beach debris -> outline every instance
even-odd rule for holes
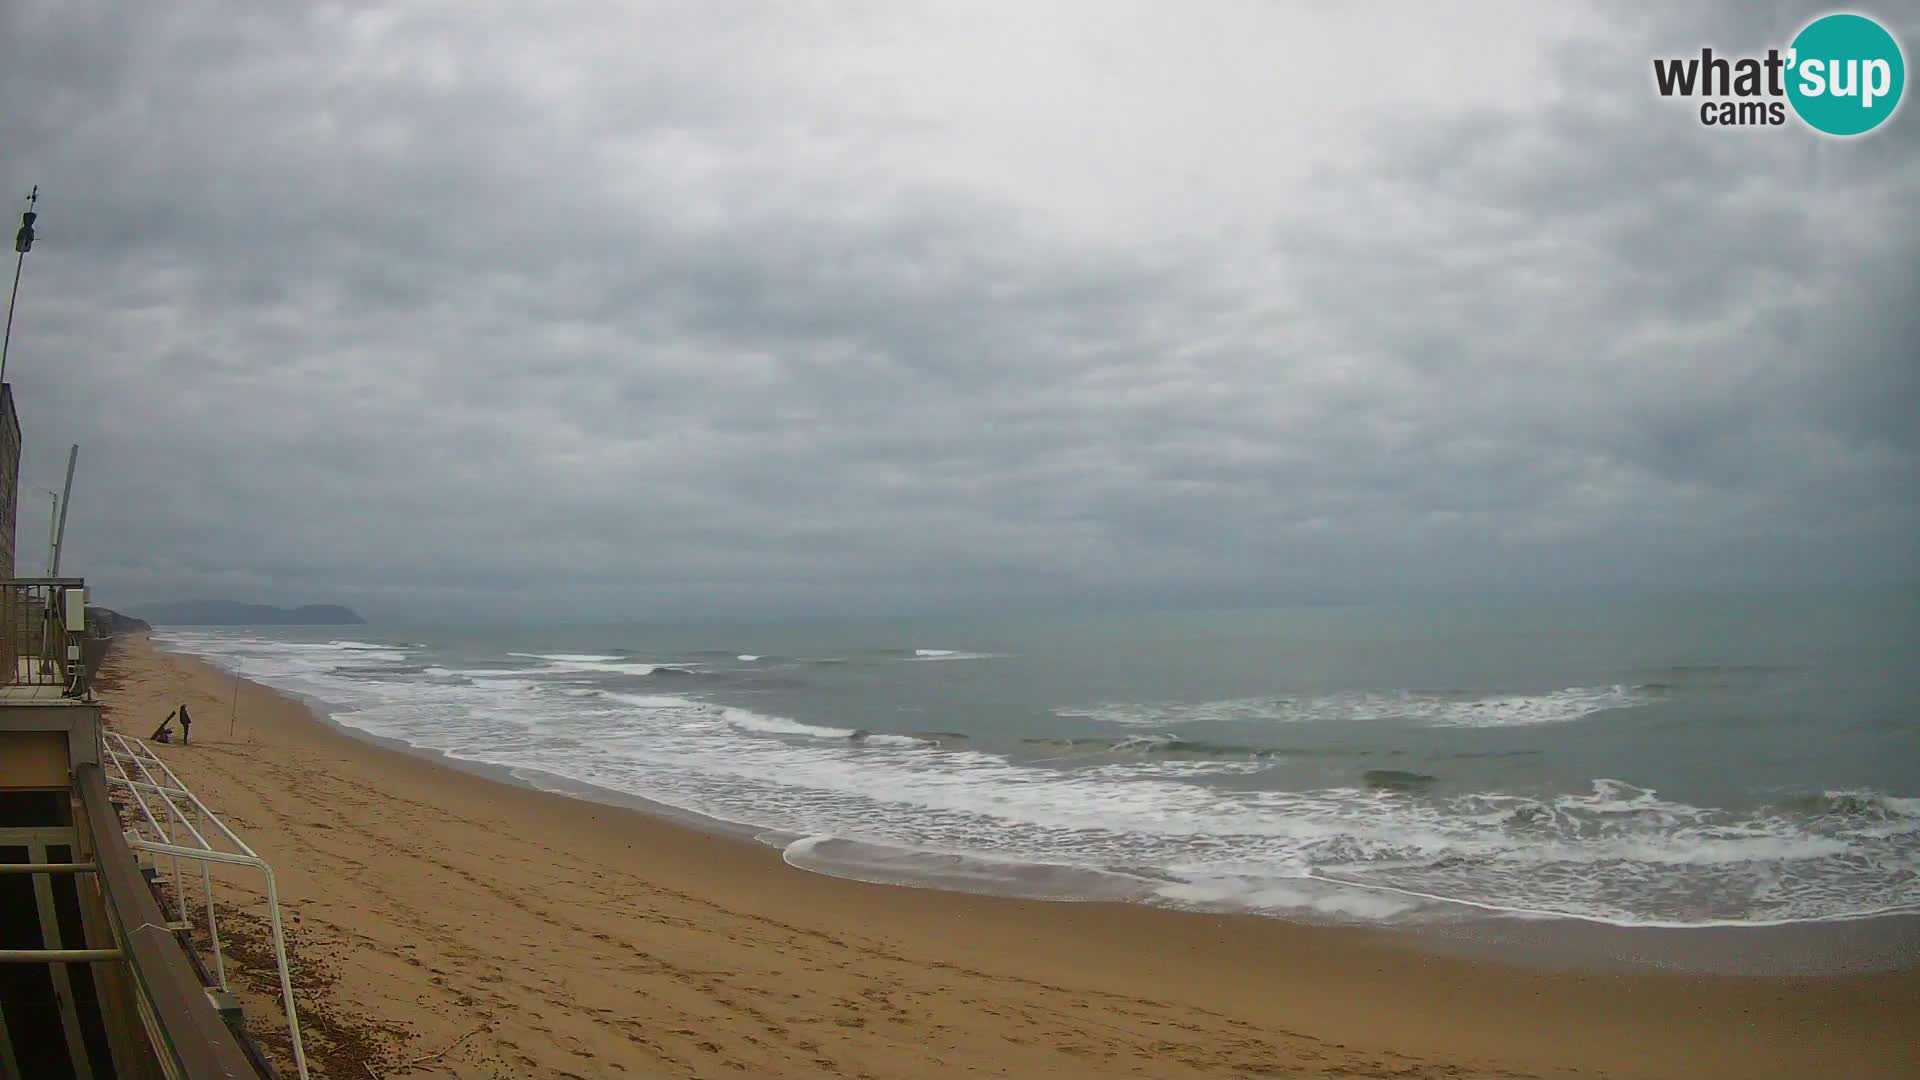
[[[405,1062],[401,1068],[410,1069],[433,1062],[443,1057],[464,1042],[473,1035],[486,1028],[484,1023],[470,1030],[440,1051]]]

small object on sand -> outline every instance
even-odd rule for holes
[[[486,1028],[486,1024],[482,1024],[467,1032],[440,1051],[403,1063],[402,1067],[410,1069],[436,1061],[441,1058],[460,1045],[473,1035]]]

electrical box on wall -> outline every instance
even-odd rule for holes
[[[63,591],[64,612],[64,623],[70,633],[83,633],[85,629],[86,590],[82,588],[70,588]]]

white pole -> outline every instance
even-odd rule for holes
[[[66,476],[65,489],[59,504],[59,515],[56,529],[52,560],[49,577],[58,577],[61,551],[64,541],[64,529],[67,511],[70,507],[70,498],[79,445],[75,444],[71,447]]]
[[[48,576],[53,576],[53,557],[56,538],[57,519],[60,502],[60,493],[49,489],[41,489],[52,497],[52,507],[49,520],[49,535],[47,556]]]

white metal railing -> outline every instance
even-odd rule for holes
[[[138,813],[126,839],[132,849],[170,858],[177,919],[172,929],[191,929],[180,864],[182,858],[200,863],[206,921],[220,989],[229,990],[213,901],[211,864],[253,867],[263,872],[267,906],[283,1006],[286,1015],[296,1069],[301,1080],[309,1079],[290,975],[276,884],[271,866],[201,801],[144,742],[103,730],[103,750],[114,769],[106,772],[107,780],[129,791]],[[208,840],[207,827],[235,850],[223,850]]]

